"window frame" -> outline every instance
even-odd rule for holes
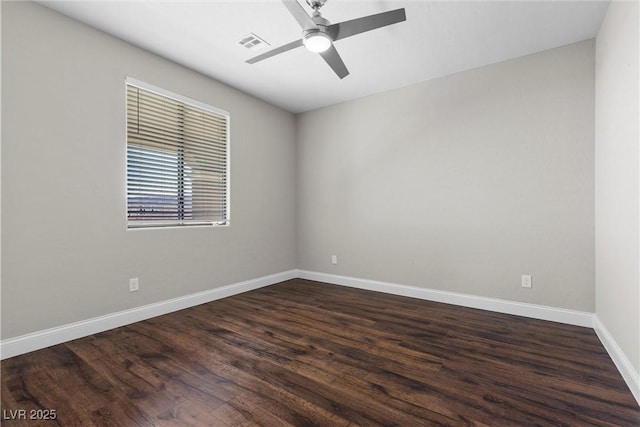
[[[132,222],[129,220],[128,183],[129,166],[128,163],[128,150],[129,144],[127,124],[128,122],[128,113],[127,108],[125,108],[125,121],[124,121],[125,133],[125,218],[127,230],[134,230],[176,228],[209,227],[227,227],[231,225],[231,204],[230,200],[231,192],[231,177],[230,173],[231,159],[230,140],[231,142],[231,116],[229,112],[219,108],[180,94],[159,87],[131,77],[126,77],[124,88],[125,107],[128,99],[127,93],[129,85],[147,91],[152,92],[160,96],[204,110],[224,117],[226,122],[226,140],[225,153],[226,159],[225,178],[226,182],[225,191],[225,221],[182,221],[178,219],[168,221],[164,220],[153,220],[137,222]]]

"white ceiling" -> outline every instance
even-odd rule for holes
[[[300,38],[302,29],[279,0],[245,1],[42,1],[46,6],[292,112],[297,113],[481,66],[581,41],[595,37],[606,12],[608,1],[503,1],[357,0],[328,0],[322,11],[323,17],[334,23],[402,7],[406,9],[407,21],[335,42],[336,46],[351,74],[341,81],[320,57],[302,47],[252,65],[244,62],[255,54],[237,42],[252,31],[275,47]],[[305,0],[297,0],[308,10]]]

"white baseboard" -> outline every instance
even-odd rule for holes
[[[446,291],[436,290],[392,283],[309,271],[299,270],[298,277],[305,279],[323,282],[398,295],[468,307],[544,320],[586,327],[593,327],[593,313],[511,301]]]
[[[593,328],[640,406],[640,376],[601,321],[592,313],[471,295],[416,287],[386,282],[301,270],[290,270],[164,301],[135,308],[0,341],[0,360],[8,358],[133,323],[245,292],[274,284],[290,279],[299,278],[432,301],[545,320]]]
[[[516,302],[452,292],[421,288],[398,284],[323,273],[302,270],[298,270],[298,277],[305,279],[404,296],[497,312],[562,323],[585,327],[593,328],[640,406],[640,376],[606,328],[595,314],[591,313],[546,306]]]
[[[594,320],[593,327],[597,335],[613,361],[626,383],[639,405],[640,405],[640,373],[636,371],[631,363],[608,330],[600,320],[598,316],[594,314]]]
[[[0,341],[0,360],[26,353],[115,328],[205,303],[249,291],[297,277],[297,270],[283,272],[184,296],[94,318],[44,330]]]

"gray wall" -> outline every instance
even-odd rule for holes
[[[609,331],[634,367],[640,373],[640,309],[639,190],[640,169],[639,148],[640,135],[638,119],[640,115],[639,106],[639,2],[612,2],[596,40],[596,112],[595,141],[596,151],[595,174],[596,256],[596,314]]]
[[[298,216],[298,266],[302,269],[593,312],[594,304],[594,41],[587,41],[302,114],[297,118]],[[533,289],[520,288],[521,274],[533,274]],[[330,255],[338,255],[338,265],[330,265]]]
[[[2,2],[2,256],[2,339],[19,335],[295,268],[295,166],[295,116],[33,3]],[[130,76],[231,112],[231,227],[126,231],[125,77]],[[140,292],[128,293],[128,278],[140,277]]]

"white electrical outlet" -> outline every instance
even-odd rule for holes
[[[522,275],[521,284],[522,287],[525,288],[532,288],[532,276],[530,275]]]
[[[137,278],[131,278],[129,281],[129,288],[130,292],[135,292],[139,290],[139,279]]]
[[[332,255],[331,258],[331,263],[335,265],[336,264],[338,263],[337,256],[338,255]]]

